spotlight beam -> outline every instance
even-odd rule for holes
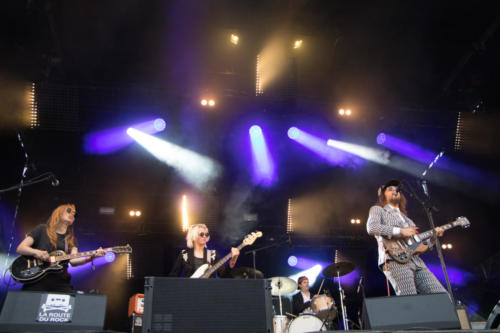
[[[348,154],[340,149],[333,147],[328,147],[324,139],[317,137],[302,130],[296,127],[291,127],[288,131],[289,138],[297,142],[317,155],[328,161],[331,165],[349,166],[356,167],[364,163],[364,161],[351,154]]]
[[[129,127],[132,127],[138,130],[149,134],[153,134],[162,131],[166,128],[166,124],[165,120],[160,118],[124,127],[115,128],[88,134],[84,137],[84,150],[90,154],[107,154],[118,150],[133,142],[133,139],[128,136],[126,132]]]
[[[152,136],[133,128],[129,128],[126,133],[159,160],[175,169],[181,176],[181,177],[194,186],[199,189],[204,189],[211,184],[211,182],[217,178],[221,172],[222,168],[218,163],[211,159],[164,140]]]
[[[275,180],[275,171],[274,162],[269,151],[265,138],[262,131],[260,127],[254,124],[249,130],[253,161],[253,165],[254,181],[262,184],[268,186]]]

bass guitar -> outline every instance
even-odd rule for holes
[[[413,255],[424,252],[426,251],[426,245],[422,243],[433,236],[433,231],[432,229],[425,232],[417,234],[411,237],[405,238],[391,238],[393,239],[382,238],[382,240],[384,247],[391,258],[400,263],[406,263],[410,261]],[[467,228],[471,225],[466,217],[459,217],[453,222],[440,226],[440,228],[446,231],[452,228],[460,226],[463,228]]]
[[[209,277],[226,262],[232,257],[232,253],[228,253],[225,257],[221,259],[215,264],[211,266],[210,264],[204,264],[197,269],[192,275],[191,278],[207,278]],[[263,235],[261,231],[256,231],[246,236],[241,244],[237,247],[240,251],[244,247],[248,245],[252,245],[255,241],[255,240]]]
[[[21,256],[15,259],[10,268],[11,276],[16,282],[25,283],[29,283],[34,282],[40,279],[50,272],[60,270],[64,267],[62,263],[69,260],[82,257],[94,255],[96,254],[98,250],[89,251],[76,253],[77,254],[66,254],[64,251],[58,250],[50,253],[49,261],[45,261],[29,256]],[[132,253],[132,249],[130,245],[119,246],[102,249],[106,252],[113,252],[117,254],[123,254]]]

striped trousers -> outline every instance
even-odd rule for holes
[[[380,267],[389,280],[397,296],[398,295],[414,295],[418,293],[422,294],[437,293],[443,293],[447,292],[445,289],[434,275],[427,267],[420,258],[413,258],[407,264],[402,264],[392,260],[387,261],[387,273],[385,269],[385,264]],[[418,260],[418,265],[416,264],[414,260]]]

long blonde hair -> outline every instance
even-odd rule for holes
[[[73,210],[77,210],[76,209],[74,204],[64,204],[57,207],[52,213],[48,221],[47,222],[47,226],[46,231],[49,238],[51,244],[57,249],[57,235],[56,230],[58,226],[62,223],[62,214],[69,208]],[[67,233],[66,238],[68,245],[68,252],[75,246],[75,239],[73,229],[73,225],[69,225],[67,229]]]
[[[206,229],[208,232],[208,229],[206,225],[204,224],[197,224],[190,226],[188,232],[186,236],[187,246],[189,248],[193,248],[194,246],[194,242],[198,233],[199,229]],[[210,238],[211,237],[207,237],[207,243]]]

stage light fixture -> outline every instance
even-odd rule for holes
[[[239,36],[235,34],[231,34],[230,38],[230,42],[235,45],[238,45],[239,41]]]
[[[140,217],[142,214],[142,212],[140,211],[136,211],[135,213],[136,217]]]
[[[345,112],[346,111],[342,108],[338,110],[338,112],[340,116],[344,116]]]
[[[182,197],[181,209],[182,223],[182,231],[185,232],[188,230],[189,226],[188,206],[187,197],[188,196],[184,195]]]
[[[294,47],[292,48],[297,49],[301,47],[302,47],[303,41],[301,40],[296,40],[294,43]]]
[[[207,106],[208,102],[206,99],[202,99],[200,102],[201,105],[203,106]]]
[[[161,119],[162,118],[158,118],[154,120],[153,125],[154,129],[159,132],[164,130],[166,128],[166,124],[165,120]]]
[[[208,101],[208,105],[211,107],[215,106],[215,100],[211,99]]]
[[[351,115],[351,111],[352,110],[349,109],[345,110],[345,114],[346,116],[350,116]]]
[[[287,260],[289,266],[294,267],[297,265],[298,261],[297,257],[292,255],[288,258],[288,262]]]
[[[134,210],[130,210],[129,212],[129,216],[134,217],[135,215],[135,211]]]
[[[290,198],[288,199],[287,218],[287,225],[286,229],[288,234],[292,233],[294,231],[293,224],[293,214],[292,203],[292,199]]]
[[[106,252],[105,257],[105,261],[109,263],[113,262],[116,258],[116,256],[114,252],[110,251],[108,252]]]

